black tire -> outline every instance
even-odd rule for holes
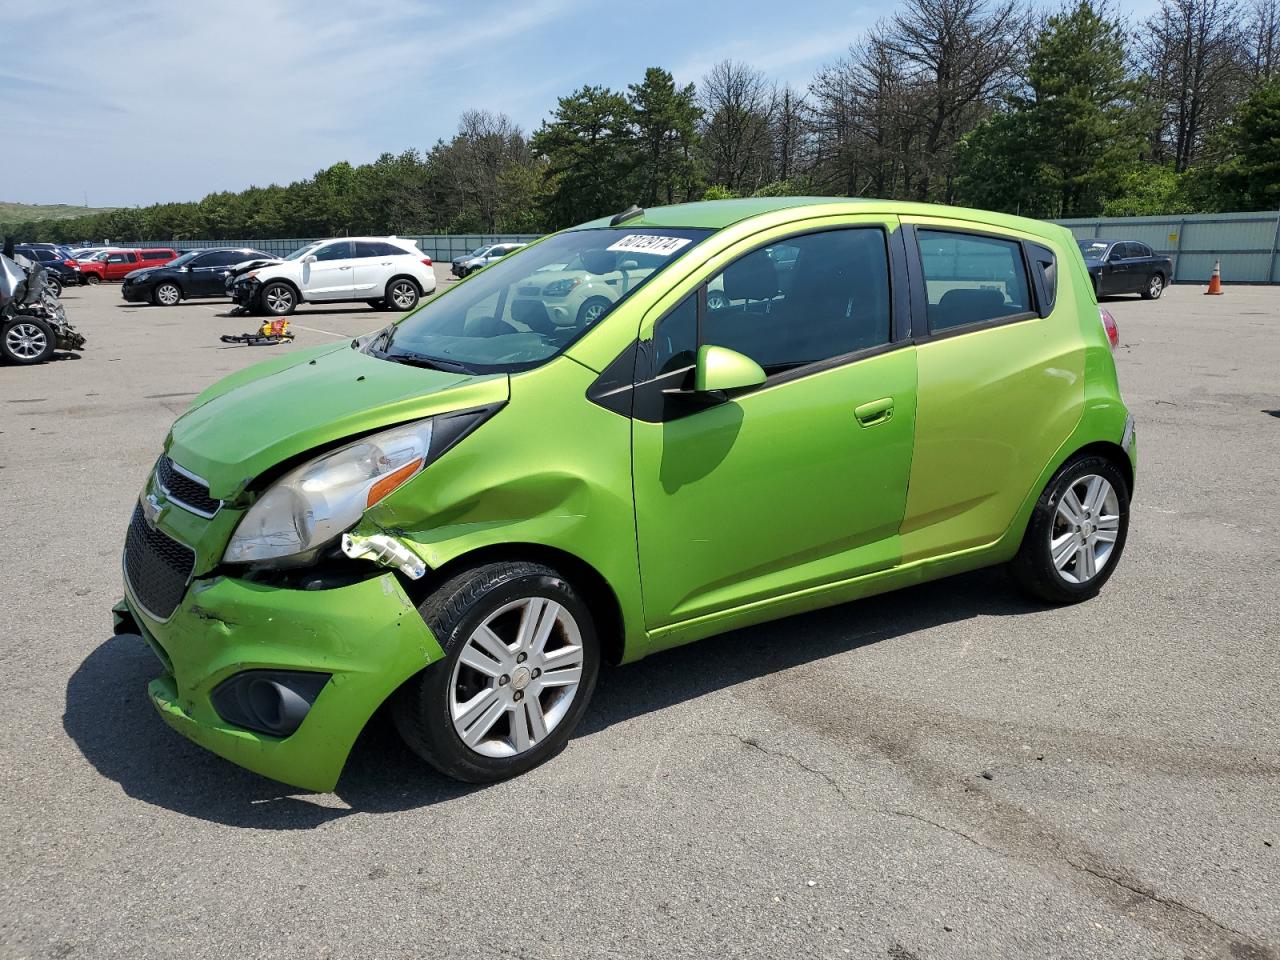
[[[488,783],[516,776],[546,761],[562,749],[588,706],[599,669],[600,647],[588,606],[564,577],[548,567],[528,562],[504,562],[480,566],[458,574],[441,585],[417,608],[445,651],[445,657],[408,681],[393,698],[392,713],[398,731],[413,751],[446,776],[467,782]],[[465,744],[455,729],[450,710],[450,686],[454,681],[454,670],[474,631],[493,613],[512,601],[536,597],[552,599],[561,605],[576,621],[582,649],[582,672],[575,695],[566,712],[544,738],[524,752],[502,758],[477,753]],[[516,690],[514,681],[506,688]]]
[[[416,307],[422,295],[421,290],[416,282],[410,277],[394,277],[387,284],[381,309],[408,312]]]
[[[613,307],[613,302],[606,297],[597,296],[586,299],[580,307],[576,316],[576,323],[579,328],[585,327],[590,323],[596,323],[605,313],[600,313],[594,320],[590,319],[590,313],[595,309],[602,306],[605,312]]]
[[[55,298],[60,298],[63,291],[63,286],[62,281],[52,275],[46,276],[46,283],[48,288]]]
[[[151,293],[150,300],[153,305],[162,306],[177,306],[182,300],[182,290],[177,284],[170,281],[164,281],[156,286]]]
[[[1148,280],[1146,286],[1139,292],[1142,298],[1148,300],[1155,300],[1159,299],[1163,292],[1166,283],[1162,274],[1157,273],[1152,275]]]
[[[280,281],[270,281],[264,285],[258,295],[257,300],[259,307],[263,313],[273,316],[286,316],[292,314],[296,308],[299,298],[298,292],[291,284]]]
[[[1052,604],[1078,603],[1096,596],[1114,572],[1122,556],[1127,536],[1130,500],[1129,484],[1123,472],[1110,460],[1099,455],[1085,454],[1069,459],[1052,478],[1034,508],[1018,553],[1010,567],[1014,580],[1032,598]],[[1118,525],[1112,549],[1101,569],[1086,582],[1071,582],[1055,566],[1050,545],[1058,522],[1058,506],[1069,490],[1088,476],[1097,476],[1107,481],[1115,492],[1118,506]]]
[[[7,363],[18,365],[32,365],[45,362],[52,358],[56,348],[56,336],[52,327],[41,318],[21,315],[5,323],[0,329],[0,359]]]
[[[88,273],[84,278],[84,282],[88,285],[97,285],[101,282],[101,278],[95,273]]]

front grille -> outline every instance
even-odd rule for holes
[[[131,592],[147,613],[159,620],[164,620],[171,616],[183,597],[195,563],[195,552],[146,524],[140,503],[135,508],[128,530],[124,558],[124,571]]]
[[[201,516],[212,517],[221,506],[221,501],[211,497],[207,485],[201,481],[180,470],[168,456],[162,456],[156,466],[156,480],[168,498],[177,505]]]

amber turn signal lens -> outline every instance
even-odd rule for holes
[[[385,497],[417,473],[423,465],[423,460],[419,458],[376,481],[370,489],[367,500],[367,507],[371,507]]]

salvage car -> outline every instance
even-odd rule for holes
[[[1090,275],[1097,297],[1138,292],[1143,299],[1158,300],[1171,281],[1173,269],[1172,258],[1157,255],[1147,244],[1129,240],[1108,240],[1094,238],[1078,240],[1078,244]]]
[[[390,237],[358,237],[317,241],[304,246],[286,257],[236,275],[231,287],[231,295],[234,302],[249,309],[275,316],[290,315],[301,302],[365,302],[376,309],[407,311],[416,306],[422,296],[435,290],[436,282],[431,258],[423,254],[414,241]]]
[[[1093,598],[1116,570],[1126,541],[1136,456],[1135,426],[1116,385],[1114,319],[1098,306],[1079,248],[1064,227],[983,211],[874,200],[778,198],[716,201],[630,211],[549,236],[490,266],[374,334],[275,356],[206,388],[173,425],[128,521],[116,632],[142,635],[161,664],[149,697],[169,726],[221,756],[270,777],[311,790],[331,790],[365,722],[385,703],[409,747],[447,776],[485,783],[524,772],[559,751],[586,710],[602,660],[627,662],[713,634],[985,566],[1008,564],[1018,584],[1039,601],[1064,605]],[[538,275],[572,263],[592,278],[632,277],[603,315],[555,314],[558,297]]]
[[[251,248],[213,248],[191,251],[159,267],[148,267],[133,271],[124,276],[121,291],[124,300],[134,302],[148,302],[161,306],[173,306],[188,298],[226,296],[225,284],[236,266],[250,260],[271,260],[271,256]]]
[[[50,287],[48,269],[37,261],[27,268],[8,256],[0,255],[0,362],[25,366],[51,361],[56,351],[78,351],[84,347],[86,340],[67,319],[64,309]]]
[[[451,271],[453,275],[462,278],[526,246],[524,243],[511,242],[509,243],[500,243],[481,248],[464,257],[454,259],[451,263]]]

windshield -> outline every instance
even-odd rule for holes
[[[713,231],[687,228],[625,228],[571,230],[507,255],[444,294],[428,302],[397,325],[369,341],[367,349],[377,357],[470,372],[513,372],[534,367],[557,355],[656,274],[689,251]]]
[[[166,268],[180,267],[188,263],[197,257],[201,251],[192,251],[185,253],[173,260],[162,265]]]
[[[490,249],[487,245],[482,247],[479,247],[472,251],[466,256],[469,258],[476,258],[485,254]]]
[[[318,241],[309,244],[295,251],[283,259],[290,261],[298,260],[304,257],[319,247],[323,241]]]
[[[1079,240],[1078,245],[1084,258],[1089,259],[1100,259],[1104,254],[1109,246],[1109,242],[1098,240]]]

